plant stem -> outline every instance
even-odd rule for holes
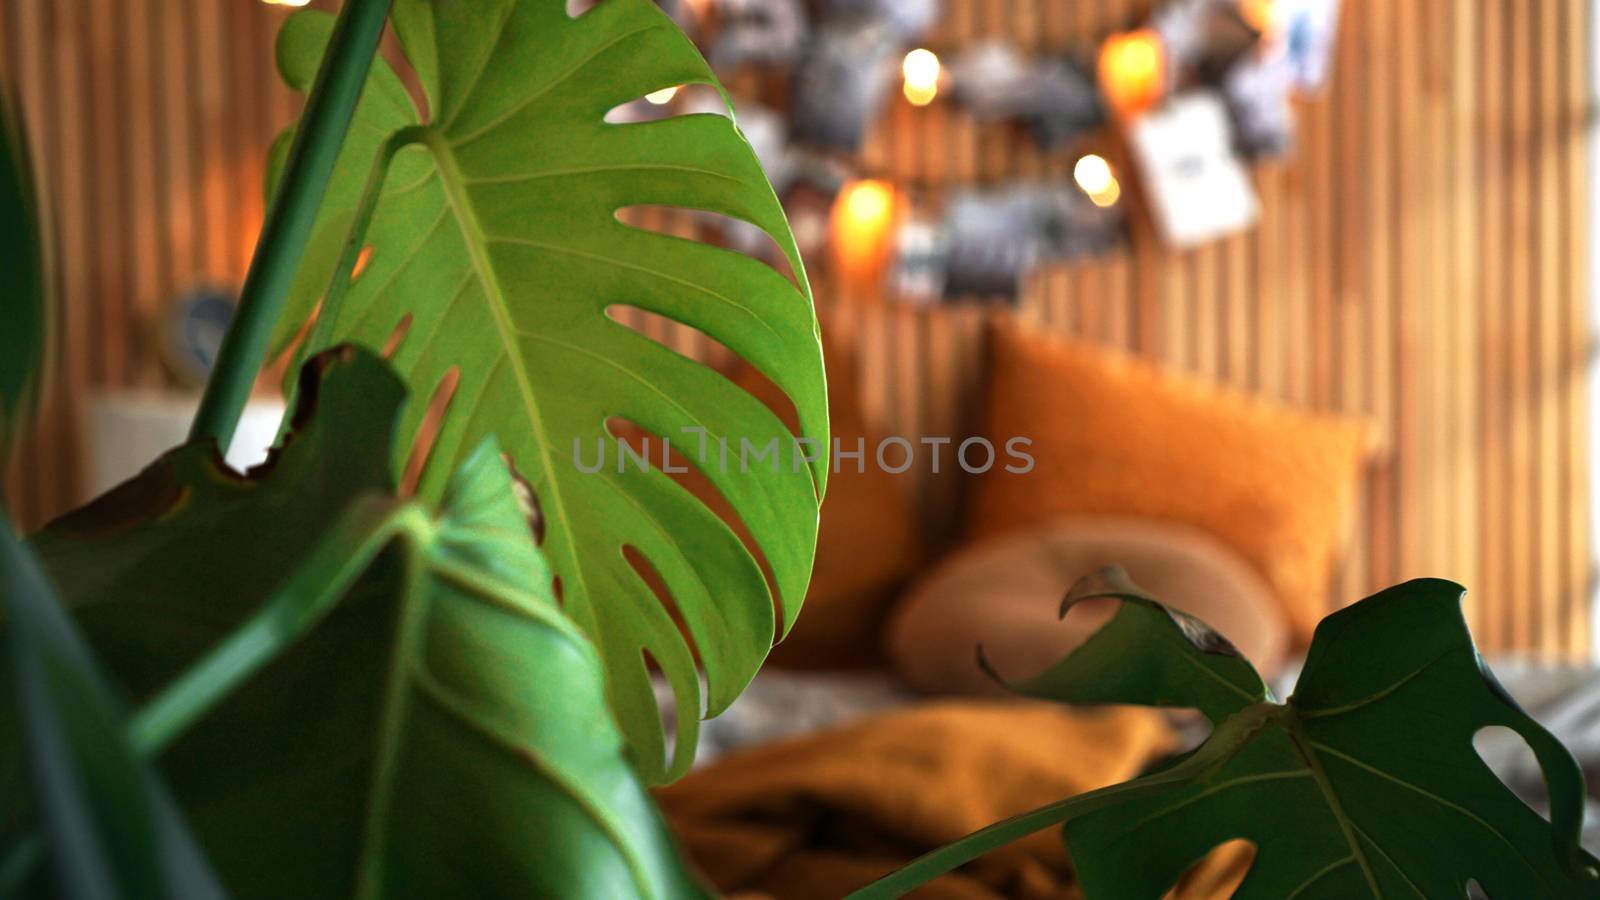
[[[364,245],[364,240],[394,157],[401,149],[419,141],[422,126],[410,126],[391,135],[378,150],[358,207],[346,237],[343,250],[332,278],[325,290],[322,302],[310,332],[293,356],[293,364],[296,368],[331,345],[343,303]],[[285,400],[287,409],[294,410],[298,389],[298,379],[289,379]],[[291,425],[292,416],[285,416],[279,427],[279,440]]]
[[[232,437],[266,353],[272,329],[284,305],[367,78],[387,18],[390,0],[345,0],[310,93],[286,162],[285,172],[265,218],[252,261],[241,290],[238,307],[226,333],[190,433],[190,440],[213,438],[224,452]]]
[[[427,539],[431,525],[419,506],[395,505],[391,498],[375,497],[355,502],[287,581],[250,617],[144,706],[129,724],[129,740],[142,758],[154,758],[181,734],[268,663],[320,624],[385,548],[395,539],[409,540],[413,556]]]

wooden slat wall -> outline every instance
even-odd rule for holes
[[[266,148],[276,131],[293,117],[295,105],[274,74],[271,43],[284,10],[248,0],[3,0],[0,4],[0,77],[17,89],[36,157],[45,179],[64,309],[57,370],[33,440],[21,449],[3,486],[9,508],[24,524],[36,524],[81,500],[77,468],[81,405],[89,386],[156,386],[168,380],[152,350],[153,321],[164,300],[203,284],[238,285],[263,214],[261,171]]]
[[[1256,169],[1264,216],[1254,232],[1191,252],[1167,252],[1142,220],[1126,255],[1038,272],[1020,304],[1021,316],[1297,404],[1367,414],[1383,426],[1385,442],[1359,503],[1350,549],[1329,596],[1346,599],[1414,574],[1444,575],[1471,586],[1470,620],[1486,648],[1587,655],[1591,558],[1583,367],[1590,351],[1585,278],[1589,11],[1586,1],[1346,0],[1333,84],[1324,96],[1300,104],[1300,148],[1290,161]],[[271,72],[270,39],[283,10],[247,0],[7,0],[0,4],[0,52],[6,74],[17,78],[54,201],[66,314],[60,389],[7,483],[8,503],[33,523],[74,501],[75,403],[90,385],[156,384],[163,380],[142,333],[162,299],[204,280],[238,283],[261,212],[259,173],[266,144],[295,108]],[[969,432],[983,369],[981,331],[992,310],[970,304],[925,311],[830,290],[824,278],[817,290],[864,354],[865,407],[883,426],[907,435]],[[1003,182],[1019,175],[1066,178],[1074,153],[1041,154],[1022,134],[978,125],[942,102],[918,111],[897,101],[866,146],[865,168],[935,197],[954,184]],[[1010,35],[1038,51],[1081,43],[1134,20],[1150,0],[947,0],[948,18],[928,46],[949,51],[984,36]],[[921,498],[930,517],[948,522],[958,486],[929,480]]]
[[[1593,569],[1588,517],[1583,370],[1588,353],[1585,213],[1588,7],[1582,0],[1543,0],[1517,5],[1475,0],[1346,0],[1333,82],[1325,95],[1299,103],[1300,147],[1290,160],[1255,168],[1263,215],[1254,232],[1190,252],[1162,248],[1147,221],[1135,221],[1131,253],[1038,272],[1020,304],[1020,314],[1061,330],[1292,403],[1362,414],[1381,424],[1384,446],[1367,480],[1345,561],[1329,593],[1330,605],[1416,575],[1443,576],[1468,584],[1470,621],[1487,649],[1586,657]],[[866,358],[868,407],[900,434],[972,427],[970,384],[983,370],[971,347],[984,309],[916,311],[863,298],[844,299]],[[865,148],[866,169],[934,198],[953,186],[1035,176],[1066,179],[1081,148],[1043,155],[1021,134],[979,127],[954,107],[897,105]],[[1066,47],[1136,21],[1148,1],[964,0],[928,46],[949,51],[986,36],[1009,35],[1036,49]],[[937,520],[954,499],[931,494]]]

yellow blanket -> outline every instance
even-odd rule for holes
[[[789,900],[842,897],[924,853],[996,821],[1069,796],[1125,780],[1174,747],[1174,739],[1158,713],[1132,709],[1074,710],[1032,700],[935,702],[879,716],[835,730],[759,747],[720,761],[657,793],[663,808],[689,854],[721,891]],[[1052,828],[994,852],[911,895],[922,900],[1039,900],[1079,896],[1058,828]],[[1175,896],[1191,900],[1229,897],[1250,864],[1250,849],[1230,845],[1191,871]]]

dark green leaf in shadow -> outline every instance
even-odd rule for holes
[[[448,484],[440,512],[394,495],[386,442],[404,395],[387,366],[366,351],[342,347],[311,360],[302,383],[296,425],[271,462],[242,479],[222,471],[207,448],[180,447],[135,480],[48,530],[37,543],[65,573],[99,558],[119,575],[71,574],[72,605],[106,663],[145,705],[131,728],[139,747],[158,752],[175,794],[232,893],[246,898],[697,896],[607,709],[599,656],[550,597],[550,577],[497,446],[486,440]]]
[[[894,897],[1007,841],[1061,822],[1086,897],[1125,900],[1162,897],[1188,867],[1222,844],[1241,837],[1254,843],[1258,855],[1235,897],[1242,900],[1465,897],[1468,881],[1476,881],[1491,899],[1600,897],[1600,863],[1579,846],[1584,791],[1581,771],[1570,753],[1505,694],[1479,658],[1460,610],[1461,587],[1434,579],[1400,584],[1328,617],[1318,628],[1296,691],[1287,703],[1256,702],[1223,719],[1203,746],[1166,769],[995,825],[925,857],[855,896],[862,898]],[[1491,725],[1513,729],[1527,741],[1542,767],[1551,799],[1551,820],[1541,818],[1494,775],[1472,747],[1474,734]],[[1038,694],[1074,699],[1086,691],[1061,682],[1032,682]],[[1152,687],[1135,680],[1120,700],[1148,704]],[[1120,699],[1103,684],[1086,692],[1099,703]],[[1145,625],[1160,632],[1172,626],[1148,617]],[[1158,698],[1180,689],[1176,684],[1155,691]],[[1148,661],[1134,657],[1121,663],[1134,668]],[[1168,668],[1167,677],[1195,678]]]
[[[16,693],[4,705],[18,711],[42,833],[10,849],[6,858],[7,876],[20,878],[43,839],[63,895],[76,898],[219,898],[223,895],[164,788],[127,741],[123,711],[35,561],[0,516],[0,603],[9,631],[10,681]],[[0,880],[0,894],[9,887]]]

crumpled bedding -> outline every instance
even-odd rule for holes
[[[842,897],[927,852],[989,824],[1075,794],[1126,780],[1177,748],[1161,713],[1134,709],[1079,710],[1028,700],[933,701],[876,715],[821,733],[765,744],[725,758],[658,792],[658,800],[689,854],[721,891],[791,900]],[[913,894],[924,900],[1041,900],[1076,896],[1068,855],[1056,829],[1048,829],[999,850]],[[1249,849],[1229,847],[1187,877],[1178,897],[1227,898],[1248,867]]]
[[[696,771],[657,796],[689,854],[724,893],[791,900],[841,897],[926,852],[998,820],[1088,790],[1130,778],[1194,738],[1164,713],[1137,709],[1074,709],[1028,700],[927,700],[879,674],[807,674],[765,671],[727,714],[706,724]],[[1493,668],[1506,689],[1574,752],[1585,771],[1590,794],[1584,845],[1600,853],[1600,670],[1501,660]],[[1047,829],[935,882],[913,895],[924,900],[979,900],[1077,897],[1069,860],[1056,829]],[[1536,809],[1543,803],[1542,777],[1526,745],[1508,733],[1485,732],[1476,744],[1485,761]],[[1228,897],[1249,866],[1249,848],[1225,848],[1189,875],[1178,897]]]

